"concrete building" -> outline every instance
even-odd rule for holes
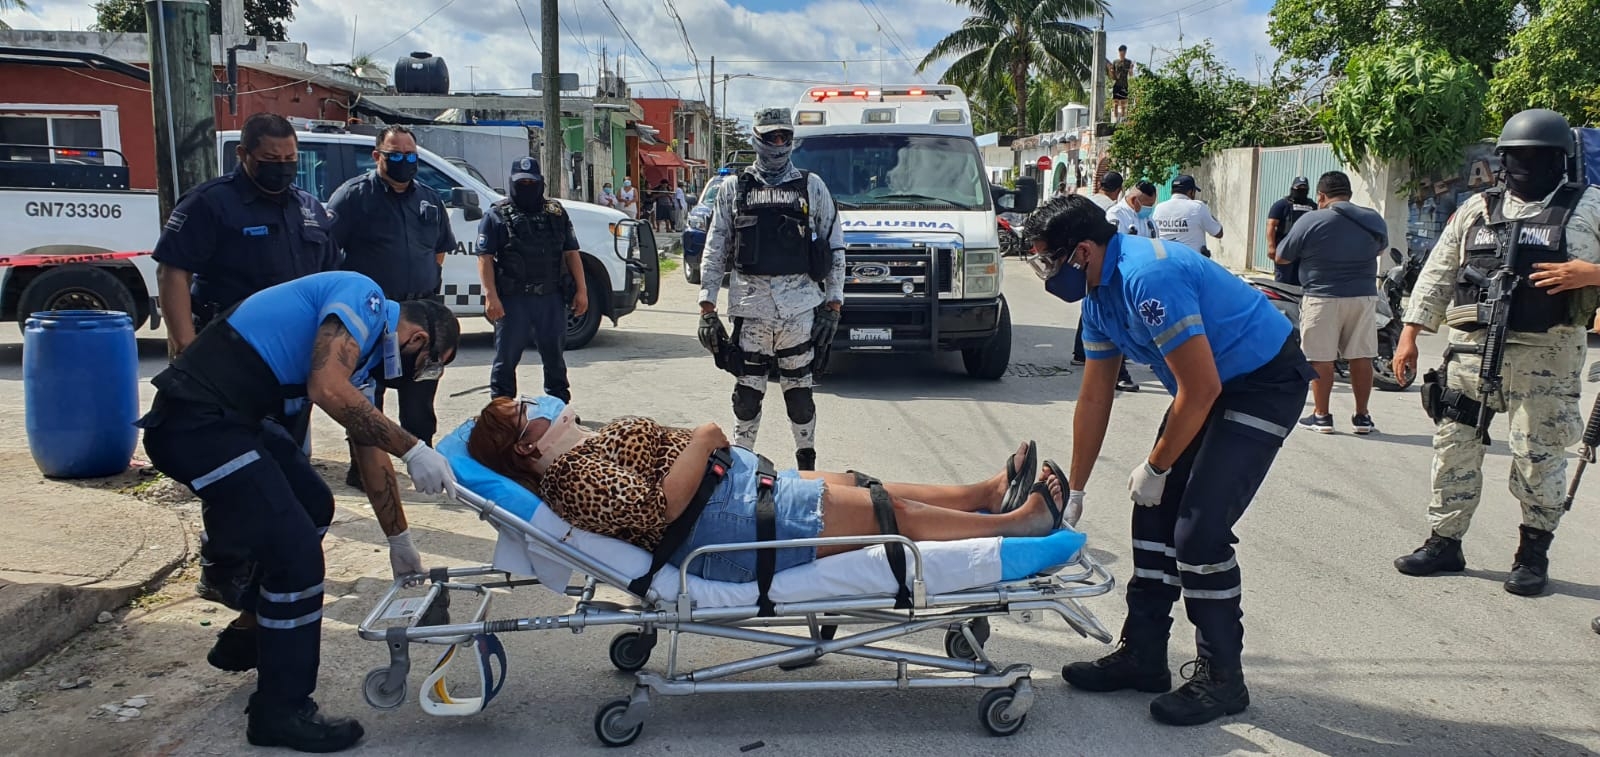
[[[644,122],[659,131],[658,144],[641,146],[642,179],[646,186],[655,187],[664,179],[673,187],[685,182],[701,187],[709,177],[709,169],[713,162],[711,138],[712,128],[712,113],[704,102],[667,98],[637,98],[644,113]]]

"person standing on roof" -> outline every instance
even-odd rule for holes
[[[1211,254],[1205,243],[1207,234],[1220,240],[1223,236],[1223,227],[1215,218],[1206,204],[1195,199],[1201,190],[1192,176],[1180,174],[1174,181],[1172,187],[1172,197],[1156,206],[1152,218],[1162,239],[1181,243],[1209,258]]]
[[[716,307],[724,270],[732,270],[728,310],[734,321],[731,343],[739,358],[723,365],[738,377],[732,400],[736,420],[734,445],[754,450],[769,375],[777,373],[791,425],[799,470],[816,470],[814,371],[831,346],[842,308],[845,259],[843,235],[832,195],[821,177],[795,167],[790,159],[795,135],[789,108],[766,108],[756,113],[754,131],[757,160],[718,192],[702,260],[700,341],[716,355],[726,346],[720,338],[723,328]]]

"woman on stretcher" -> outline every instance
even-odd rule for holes
[[[696,548],[708,545],[756,541],[757,455],[733,446],[714,422],[689,430],[665,427],[647,418],[622,418],[593,432],[577,424],[575,412],[554,397],[532,399],[495,398],[479,415],[468,440],[468,453],[483,465],[535,492],[571,526],[654,550],[670,523],[683,513],[708,473],[708,461],[716,450],[729,450],[733,464],[706,504],[690,535],[669,562],[678,566]],[[1036,448],[1028,441],[1007,461],[1005,470],[981,482],[963,485],[882,483],[899,533],[915,541],[948,541],[972,538],[1042,536],[1062,527],[1065,477],[1054,463],[1045,461],[1045,472],[1032,482]],[[875,479],[856,473],[805,472],[781,471],[773,488],[777,540],[882,534],[873,502]],[[691,574],[715,581],[748,582],[756,580],[755,551],[709,553],[687,568]],[[780,572],[857,546],[777,549],[775,570]]]

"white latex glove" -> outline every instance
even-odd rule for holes
[[[1153,507],[1159,505],[1166,482],[1167,475],[1170,471],[1158,473],[1146,460],[1132,471],[1129,481],[1129,490],[1135,505],[1146,507]]]
[[[454,495],[455,482],[452,470],[446,458],[440,453],[418,440],[416,445],[403,456],[402,460],[407,466],[407,471],[412,480],[416,490],[425,494],[437,494],[442,491]]]
[[[407,586],[422,582],[421,575],[426,572],[421,556],[415,547],[408,530],[386,538],[390,546],[390,562],[393,573],[396,578],[409,575],[419,576],[415,582],[408,582]]]
[[[1064,515],[1064,521],[1067,525],[1075,527],[1081,516],[1084,508],[1085,492],[1080,490],[1074,490],[1069,492]]]

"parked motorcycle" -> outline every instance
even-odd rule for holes
[[[1374,386],[1381,391],[1406,391],[1416,379],[1414,370],[1397,377],[1392,368],[1393,357],[1402,329],[1400,317],[1402,300],[1410,294],[1426,256],[1426,251],[1413,247],[1405,257],[1396,249],[1390,248],[1389,256],[1393,264],[1379,279],[1380,296],[1377,303],[1375,319],[1379,349],[1374,364]],[[1296,285],[1286,284],[1264,276],[1253,276],[1246,279],[1298,328],[1300,323],[1301,288]],[[1339,376],[1348,377],[1348,368],[1344,360],[1336,361],[1335,368]]]
[[[1004,213],[997,215],[999,246],[1002,257],[1021,257],[1026,255],[1028,250],[1024,249],[1022,223],[1024,218],[1023,214]]]

